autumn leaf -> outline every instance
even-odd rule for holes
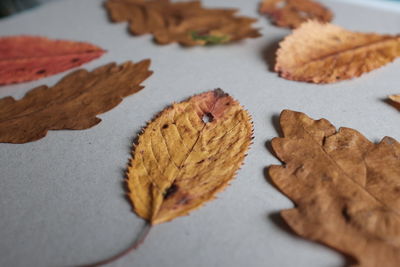
[[[398,95],[391,95],[390,94],[389,99],[396,103],[400,104],[400,94],[396,94]]]
[[[257,19],[240,16],[235,16],[236,10],[230,9],[207,9],[202,7],[200,1],[182,2],[178,2],[172,3],[168,0],[107,0],[105,4],[112,21],[117,22],[128,21],[130,30],[134,35],[140,35],[148,33],[153,34],[156,42],[160,44],[168,44],[173,42],[177,42],[186,46],[217,44],[237,41],[246,38],[255,38],[260,36],[258,30],[250,27]]]
[[[400,111],[400,94],[396,94],[398,95],[391,95],[387,97],[389,98],[384,101],[389,104],[395,108]]]
[[[187,214],[203,205],[207,201],[214,199],[216,194],[225,188],[232,179],[242,163],[252,139],[252,125],[250,117],[238,102],[221,90],[217,89],[193,97],[186,101],[176,104],[166,109],[158,115],[156,119],[149,123],[145,130],[140,136],[127,172],[127,182],[129,190],[129,195],[136,213],[152,225],[162,223]]]
[[[284,110],[279,118],[284,137],[272,139],[272,147],[278,158],[283,162],[285,166],[270,166],[269,171],[271,179],[276,186],[296,204],[295,208],[282,211],[281,215],[291,228],[302,237],[323,243],[355,259],[359,266],[367,267],[380,266],[390,267],[400,266],[400,144],[392,138],[386,137],[378,144],[372,143],[357,131],[349,128],[340,128],[337,132],[334,126],[324,119],[314,120],[302,113]]]
[[[131,201],[136,214],[146,220],[146,224],[137,240],[128,248],[112,257],[87,266],[101,266],[115,261],[139,247],[146,237],[153,225],[163,223],[185,215],[194,210],[199,208],[206,202],[214,199],[217,193],[223,190],[230,182],[242,164],[247,151],[252,141],[253,128],[250,116],[239,103],[219,89],[194,96],[187,100],[180,103],[176,103],[165,109],[153,120],[148,124],[139,137],[128,167],[126,183],[129,190],[128,197]]]
[[[270,18],[272,22],[278,26],[283,27],[296,28],[308,20],[311,19],[317,20],[323,22],[330,22],[333,16],[330,10],[324,6],[317,2],[310,0],[265,0],[261,2],[259,10],[260,14],[267,14]]]
[[[290,80],[303,81],[317,83],[330,83],[352,78],[358,76],[392,62],[395,58],[400,56],[400,36],[386,35],[382,35],[371,33],[364,33],[352,32],[331,24],[326,24],[314,21],[310,21],[303,24],[280,43],[280,47],[277,52],[277,57],[275,69],[283,77]]]
[[[17,100],[11,97],[0,99],[0,142],[7,143],[24,143],[34,141],[42,138],[46,135],[48,130],[60,130],[64,129],[75,130],[80,130],[92,127],[101,121],[96,115],[106,112],[119,104],[123,98],[137,92],[144,87],[139,84],[152,74],[148,69],[151,60],[145,60],[135,64],[130,61],[120,65],[113,63],[102,66],[90,72],[83,69],[78,70],[66,76],[52,87],[40,86],[27,93],[23,99]]]
[[[61,72],[81,65],[99,57],[106,52],[102,49],[89,43],[60,40],[53,40],[42,37],[34,36],[10,36],[0,38],[0,85],[5,84],[16,83],[35,80]]]

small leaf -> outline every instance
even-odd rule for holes
[[[216,194],[225,188],[232,179],[242,163],[252,139],[252,125],[248,113],[233,99],[221,90],[217,89],[193,97],[186,101],[174,105],[161,112],[146,128],[140,136],[127,172],[127,182],[129,190],[129,197],[132,202],[136,213],[151,224],[159,224],[187,214],[191,211],[197,209],[207,201],[214,199]]]
[[[16,83],[35,80],[48,76],[53,75],[78,66],[97,58],[104,54],[104,50],[94,45],[88,43],[59,40],[53,40],[42,37],[34,36],[11,36],[0,38],[0,85],[5,84]]]
[[[250,27],[257,19],[240,16],[235,16],[236,10],[230,9],[207,9],[202,7],[200,1],[184,2],[176,2],[172,3],[168,0],[107,0],[105,5],[113,22],[129,21],[130,25],[130,30],[133,34],[138,35],[149,33],[153,34],[156,41],[160,44],[168,44],[173,42],[177,42],[186,46],[217,44],[236,41],[246,38],[255,38],[260,36],[258,30]]]
[[[317,83],[330,83],[359,76],[365,73],[385,65],[400,56],[400,36],[382,35],[371,33],[364,33],[352,32],[331,24],[325,24],[314,21],[310,21],[303,24],[280,43],[280,47],[277,53],[277,58],[275,69],[283,77],[290,80],[303,81]]]
[[[282,211],[281,215],[291,228],[302,237],[323,243],[357,260],[357,266],[378,266],[395,267],[400,266],[400,144],[392,138],[386,136],[379,144],[374,144],[354,129],[342,128],[338,130],[325,119],[313,120],[302,113],[286,110],[281,113],[280,122],[284,137],[272,139],[272,147],[277,157],[283,162],[285,166],[270,166],[269,171],[270,177],[275,185],[296,204],[296,208]]]
[[[400,94],[396,94],[398,95],[391,95],[389,96],[387,101],[386,102],[391,105],[395,108],[400,111]]]
[[[264,0],[261,4],[259,10],[261,14],[267,14],[270,18],[272,22],[278,26],[283,27],[295,28],[299,27],[303,23],[310,19],[317,20],[321,22],[330,22],[333,16],[330,10],[324,6],[317,2],[310,0]]]
[[[63,129],[80,130],[92,127],[101,121],[96,115],[106,112],[119,104],[123,98],[140,91],[143,87],[139,84],[152,74],[148,69],[151,60],[145,60],[136,64],[129,62],[119,65],[113,63],[102,66],[90,72],[82,69],[67,75],[52,87],[40,86],[27,93],[24,98],[18,101],[11,97],[0,99],[0,142],[15,143],[24,143],[34,141],[42,138],[46,135],[48,130],[59,130]]]
[[[398,103],[399,105],[400,103],[400,94],[396,94],[398,95],[390,95],[389,98],[391,100],[394,102]]]

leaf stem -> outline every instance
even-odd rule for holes
[[[148,235],[152,227],[151,223],[146,222],[137,238],[133,243],[133,244],[126,249],[115,255],[107,259],[99,261],[95,263],[85,265],[81,265],[77,267],[95,267],[105,265],[115,261],[123,257],[133,251],[137,249],[144,241]]]

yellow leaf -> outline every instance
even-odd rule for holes
[[[152,225],[162,223],[187,214],[203,205],[203,203],[214,198],[216,194],[227,186],[241,165],[252,140],[252,124],[248,113],[241,107],[239,103],[219,89],[217,89],[193,97],[181,103],[174,104],[163,111],[148,125],[140,136],[127,172],[127,182],[129,190],[129,197],[133,204],[135,212]]]
[[[275,69],[283,77],[290,80],[303,81],[317,83],[330,83],[359,76],[365,73],[385,65],[400,56],[400,36],[384,35],[369,33],[364,33],[352,32],[332,24],[326,23],[326,24],[315,21],[308,21],[295,30],[280,43],[280,48],[277,53],[277,57]]]

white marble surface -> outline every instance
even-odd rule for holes
[[[287,231],[276,214],[279,210],[292,207],[292,203],[265,180],[264,167],[278,162],[265,147],[265,143],[278,134],[271,119],[285,108],[302,111],[315,118],[325,117],[335,125],[356,128],[375,142],[387,135],[400,140],[400,113],[382,101],[388,94],[400,93],[399,80],[400,60],[360,78],[329,85],[317,85],[287,81],[278,77],[262,57],[266,52],[271,60],[277,42],[290,31],[272,26],[262,17],[256,25],[262,28],[263,37],[226,46],[182,48],[175,44],[162,46],[152,43],[149,35],[134,38],[128,34],[126,23],[110,24],[99,0],[66,0],[53,2],[27,12],[0,21],[0,35],[25,34],[37,34],[55,38],[89,41],[109,50],[103,57],[83,66],[89,70],[111,61],[121,62],[151,58],[154,75],[144,82],[146,89],[125,99],[119,106],[100,116],[103,121],[96,127],[82,131],[53,131],[39,141],[21,145],[0,144],[0,266],[70,266],[93,262],[112,255],[129,246],[142,227],[143,221],[132,212],[121,185],[133,138],[149,119],[173,101],[180,101],[194,94],[220,87],[238,99],[249,111],[253,117],[255,126],[255,140],[243,167],[230,187],[215,200],[189,216],[155,227],[139,250],[110,265],[147,267],[154,266],[209,266],[253,267],[278,266],[343,266],[344,259],[337,253],[323,246],[298,238]],[[324,1],[335,13],[335,23],[353,30],[387,33],[398,33],[400,24],[400,9],[368,7],[337,1]],[[204,5],[212,7],[238,7],[241,14],[257,17],[258,0],[205,0]],[[62,77],[64,73],[33,82],[1,87],[0,97],[9,96],[20,98],[33,87],[42,84],[52,85]]]

